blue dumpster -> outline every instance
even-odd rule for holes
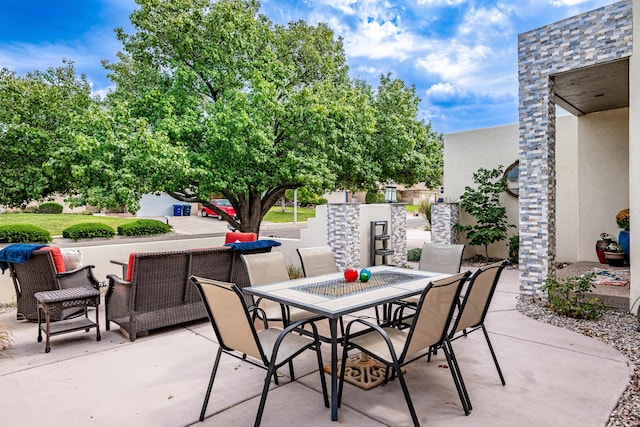
[[[182,205],[173,205],[173,216],[182,216]]]
[[[190,216],[191,214],[191,205],[185,204],[186,205],[182,205],[182,215],[185,216]]]

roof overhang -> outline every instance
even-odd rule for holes
[[[555,81],[555,92],[556,104],[574,115],[583,115],[595,112],[621,108],[629,106],[629,63],[628,58],[599,65],[578,69],[556,74],[550,77]]]

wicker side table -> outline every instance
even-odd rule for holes
[[[90,328],[96,327],[96,340],[100,342],[99,316],[100,292],[96,288],[86,286],[56,290],[39,292],[34,295],[38,303],[38,342],[42,342],[42,333],[44,330],[46,337],[45,353],[50,352],[50,336],[81,330],[83,329],[88,332]],[[50,320],[51,314],[73,307],[84,307],[84,315],[76,318],[54,322]],[[87,306],[96,307],[96,318],[95,322],[91,321],[87,315]],[[42,314],[46,323],[43,324]]]

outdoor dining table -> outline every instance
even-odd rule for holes
[[[430,281],[448,277],[446,274],[415,270],[398,267],[384,266],[369,267],[372,277],[366,282],[347,282],[341,272],[256,286],[246,287],[242,290],[247,294],[272,300],[279,303],[300,308],[327,318],[329,322],[331,349],[331,421],[338,421],[338,340],[337,323],[341,316],[372,307],[388,303],[421,293]]]

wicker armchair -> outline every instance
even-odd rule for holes
[[[17,320],[38,321],[38,315],[37,301],[34,296],[36,292],[55,290],[81,286],[99,287],[99,283],[93,274],[94,265],[88,265],[66,272],[58,273],[55,266],[51,251],[34,251],[28,261],[24,263],[8,263],[9,268],[17,296]],[[75,308],[73,309],[65,310],[60,314],[53,316],[51,320],[59,320],[70,317],[82,312],[82,309]]]

